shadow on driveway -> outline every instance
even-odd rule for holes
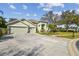
[[[6,41],[7,40],[15,38],[11,35],[5,35],[1,37],[0,38],[0,42]]]

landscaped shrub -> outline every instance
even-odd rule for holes
[[[61,28],[60,31],[62,32],[66,32],[66,29]]]
[[[2,30],[0,28],[0,36],[2,36]]]
[[[68,30],[68,32],[73,32],[73,30]]]
[[[7,34],[7,28],[0,28],[0,36]]]
[[[57,26],[54,24],[49,24],[48,27],[49,28],[49,32],[56,32],[57,30]]]

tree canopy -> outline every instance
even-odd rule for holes
[[[2,28],[6,28],[8,26],[4,23],[6,23],[5,19],[1,16],[0,17],[0,27]]]

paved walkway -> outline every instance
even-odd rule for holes
[[[17,34],[13,34],[4,36],[2,39],[4,39],[4,41],[0,42],[0,57],[1,55],[4,56],[68,56],[69,55],[68,50],[68,43],[69,41],[63,38],[56,37],[54,36],[50,37],[37,34],[31,34],[23,33],[19,33]],[[5,40],[6,38],[6,42]]]

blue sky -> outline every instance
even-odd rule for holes
[[[51,10],[51,12],[52,10],[54,14],[58,14],[61,15],[62,11],[71,10],[76,10],[77,13],[79,13],[79,4],[73,3],[0,3],[0,11],[1,9],[4,13],[2,16],[6,18],[16,18],[20,19],[24,18],[29,19],[35,19],[39,20],[43,14],[44,14]],[[0,15],[1,15],[1,14],[0,13]]]

